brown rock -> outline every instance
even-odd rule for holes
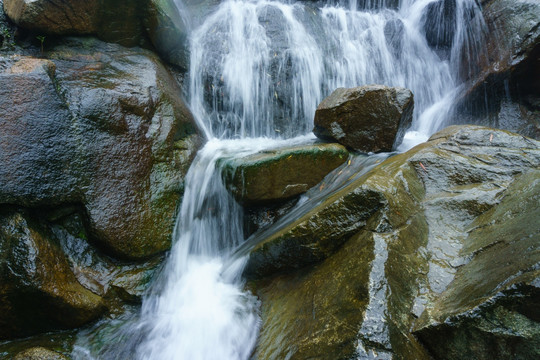
[[[402,88],[392,88],[380,85],[369,85],[350,89],[342,88],[337,89],[329,96],[323,100],[316,110],[314,124],[314,132],[319,138],[335,141],[355,150],[367,152],[391,151],[395,145],[401,142],[405,130],[412,123],[413,103],[413,96],[410,90]]]
[[[9,338],[25,336],[54,329],[61,329],[77,327],[95,319],[106,310],[102,298],[81,286],[74,276],[64,255],[55,241],[54,235],[26,214],[8,210],[0,212],[0,338]]]

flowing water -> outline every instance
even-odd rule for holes
[[[75,358],[202,359],[248,359],[255,345],[259,324],[257,299],[244,290],[241,276],[245,256],[252,244],[313,206],[321,197],[307,195],[287,217],[244,242],[242,210],[226,190],[220,175],[219,160],[243,156],[265,149],[313,141],[312,129],[314,113],[319,102],[336,88],[373,84],[408,87],[415,95],[414,121],[400,149],[406,149],[426,139],[448,121],[453,100],[461,82],[475,71],[462,60],[480,54],[483,21],[475,0],[375,0],[321,3],[256,0],[230,0],[221,2],[191,33],[191,64],[187,82],[190,107],[209,141],[196,157],[187,175],[185,193],[174,234],[174,245],[163,269],[144,299],[142,307],[104,324],[82,336],[74,352]],[[380,156],[367,160],[355,157],[356,169],[368,169],[381,160]],[[327,180],[329,191],[343,185],[334,173]],[[182,5],[182,12],[190,11]]]

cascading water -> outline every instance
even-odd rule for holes
[[[423,140],[444,125],[459,83],[473,70],[463,68],[463,58],[478,53],[481,42],[475,34],[480,34],[483,24],[476,1],[471,0],[351,0],[345,7],[333,2],[321,7],[311,2],[286,3],[266,0],[229,0],[221,3],[191,34],[191,63],[188,83],[191,109],[209,141],[199,153],[186,177],[186,189],[175,232],[175,243],[163,270],[144,299],[141,311],[99,329],[78,344],[74,358],[202,359],[248,359],[254,346],[258,330],[257,303],[255,298],[242,290],[242,256],[233,261],[229,258],[234,249],[244,241],[242,229],[242,210],[227,192],[222,182],[218,165],[220,159],[241,156],[267,148],[311,141],[312,136],[296,137],[310,133],[316,105],[336,87],[350,87],[373,83],[406,87],[413,91],[415,98],[414,124],[406,137],[405,149]],[[96,346],[94,337],[107,338],[114,346]],[[436,14],[440,21],[431,27],[429,14]],[[311,205],[304,203],[291,213],[296,214]]]

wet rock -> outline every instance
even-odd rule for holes
[[[294,198],[281,202],[269,204],[244,206],[244,235],[248,237],[257,231],[274,223],[281,217],[287,214],[298,202],[300,198]]]
[[[138,49],[127,49],[95,40],[70,38],[49,52],[49,60],[24,57],[3,58],[0,64],[0,148],[3,154],[0,169],[0,203],[18,204],[27,207],[82,204],[86,212],[90,237],[114,255],[131,258],[143,258],[168,249],[177,205],[182,193],[182,179],[200,143],[191,115],[179,97],[181,91],[173,78],[152,53]]]
[[[426,8],[424,16],[424,29],[427,41],[430,46],[438,50],[450,50],[452,46],[456,29],[456,19],[457,15],[456,0],[439,0],[429,4]]]
[[[540,216],[540,170],[534,169],[519,176],[509,186],[500,203],[478,217],[469,225],[461,254],[467,261],[457,272],[453,281],[448,287],[422,315],[415,326],[415,332],[438,359],[506,359],[511,358],[532,359],[540,356],[540,317],[538,312],[540,295],[540,270],[537,265],[540,255],[540,225],[537,220]]]
[[[109,311],[116,311],[118,306],[122,305],[120,300],[130,302],[139,302],[150,283],[152,277],[162,261],[162,257],[157,257],[142,263],[134,263],[118,262],[102,254],[88,242],[89,237],[85,229],[83,217],[79,208],[56,219],[48,218],[48,226],[58,240],[60,247],[69,261],[72,269],[77,279],[84,287],[105,298]]]
[[[383,200],[380,195],[369,188],[359,187],[341,196],[336,196],[325,200],[320,207],[295,221],[290,225],[266,238],[255,246],[251,251],[243,274],[248,278],[261,278],[276,273],[300,268],[310,263],[316,262],[328,257],[351,236],[365,225],[367,220],[382,204]]]
[[[81,286],[71,271],[69,264],[58,245],[53,234],[27,214],[4,209],[0,214],[0,325],[0,338],[9,338],[25,336],[49,330],[78,327],[95,319],[105,311],[103,299]]]
[[[403,271],[409,267],[418,268],[422,258],[421,247],[425,245],[428,233],[426,225],[422,219],[420,201],[423,195],[422,184],[415,175],[414,167],[403,163],[403,155],[395,157],[380,165],[381,169],[362,177],[335,197],[343,196],[359,185],[379,194],[381,203],[361,226],[362,230],[356,230],[339,250],[319,264],[298,271],[257,282],[254,287],[262,302],[262,325],[257,354],[264,359],[278,359],[287,356],[292,359],[303,359],[316,356],[334,359],[369,358],[375,354],[389,358],[396,353],[405,358],[428,359],[427,353],[407,330],[414,318],[408,313],[414,299],[407,297],[415,291],[418,271]],[[326,229],[321,228],[313,232],[314,236],[325,233]],[[364,203],[364,199],[357,198],[358,203]],[[355,212],[346,212],[352,216]]]
[[[429,351],[438,358],[535,358],[538,341],[538,294],[539,228],[534,219],[538,218],[540,142],[500,130],[471,126],[449,127],[407,153],[393,156],[330,197],[343,199],[359,189],[369,190],[380,204],[353,233],[336,249],[317,264],[251,282],[251,288],[262,300],[262,326],[257,351],[262,358],[276,359],[285,357],[303,359],[314,355],[316,346],[321,350],[315,355],[324,358],[393,358],[430,359]],[[294,241],[287,243],[280,234],[294,231],[294,222],[289,229],[278,229],[282,247],[287,250],[283,258],[293,264],[303,263],[305,249],[298,250]],[[297,221],[324,224],[324,218],[338,218],[340,213],[327,213],[328,202],[315,206]],[[313,226],[305,236],[315,238],[329,232],[322,226]],[[256,246],[248,261],[247,271],[254,271],[251,257],[262,250]],[[426,343],[427,349],[416,339],[415,334]],[[349,210],[340,214],[353,216],[355,212]],[[272,234],[271,228],[261,232]]]
[[[151,0],[148,4],[148,14],[144,19],[146,28],[150,39],[156,50],[165,61],[177,65],[183,70],[187,70],[189,66],[189,52],[187,36],[189,30],[186,21],[190,15],[189,13],[181,14],[181,11],[173,0]],[[182,11],[188,12],[187,8]]]
[[[457,101],[457,110],[461,121],[484,124],[509,130],[537,139],[540,137],[540,111],[539,100],[540,86],[536,80],[540,75],[540,3],[526,0],[511,1],[507,0],[490,0],[483,2],[483,14],[488,28],[485,55],[478,60],[478,64],[469,64],[482,69],[479,75],[470,81],[467,89]]]
[[[326,175],[346,161],[349,155],[348,151],[342,146],[338,144],[316,144],[314,145],[305,145],[288,148],[272,150],[259,153],[242,158],[236,158],[225,162],[223,170],[226,186],[240,202],[250,204],[284,200],[303,193],[320,182]]]
[[[310,272],[278,277],[269,284],[261,286],[257,293],[262,303],[262,317],[263,321],[255,357],[261,359],[297,359],[320,358],[347,359],[354,354],[363,313],[367,306],[369,297],[367,284],[369,280],[369,265],[373,257],[373,242],[365,237],[370,235],[367,232],[350,240],[336,255],[315,268]],[[333,281],[328,281],[330,273]],[[348,318],[347,322],[343,321],[344,316]]]
[[[19,353],[14,357],[14,360],[67,360],[69,358],[57,352],[47,349],[43,347],[34,347]]]
[[[355,150],[366,152],[391,151],[396,143],[400,143],[403,137],[405,129],[409,127],[412,121],[413,105],[413,96],[410,90],[402,88],[392,88],[380,85],[369,85],[350,89],[342,88],[337,89],[320,103],[315,114],[314,126],[314,132],[318,137],[338,142]]]

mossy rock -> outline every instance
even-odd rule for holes
[[[223,166],[223,176],[227,187],[239,202],[251,205],[285,200],[303,193],[320,182],[328,174],[349,159],[349,152],[342,146],[338,144],[322,144],[306,145],[260,152],[243,158],[237,158],[224,161]]]

